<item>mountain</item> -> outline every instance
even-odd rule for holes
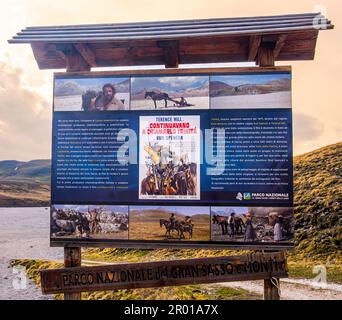
[[[37,182],[50,183],[50,174],[51,160],[34,160],[26,162],[10,160],[8,161],[0,161],[0,181],[22,181],[26,180],[33,181]]]
[[[102,91],[102,85],[90,85],[82,87],[77,83],[73,81],[69,80],[71,81],[61,82],[56,82],[54,92],[55,96],[81,95],[85,93],[88,90],[92,90],[98,92],[98,91]],[[115,89],[117,93],[125,92],[129,92],[129,83],[130,83],[128,79],[126,79],[118,83],[114,84]]]
[[[263,94],[275,92],[290,91],[291,89],[291,80],[286,78],[282,78],[284,79],[275,80],[262,84],[244,84],[234,87],[226,83],[219,81],[210,81],[210,97],[225,96],[238,95],[259,94]]]
[[[55,96],[62,96],[75,95],[79,95],[83,94],[83,90],[82,87],[75,82],[71,81],[66,81],[68,82],[56,82],[54,92]]]
[[[234,87],[231,86],[223,82],[219,81],[211,81],[210,84],[210,96],[213,97],[219,96],[230,95],[234,93]]]
[[[336,254],[342,250],[342,186],[341,182],[342,174],[342,142],[295,157],[294,160],[294,199],[295,219],[296,223],[295,228],[296,232],[295,236],[297,245],[296,250],[306,256]]]
[[[45,206],[49,205],[50,197],[50,184],[51,160],[34,160],[26,162],[11,160],[0,161],[0,206]]]
[[[129,79],[127,79],[123,81],[115,84],[115,89],[117,93],[120,92],[129,92],[129,87],[130,83]]]
[[[132,92],[131,99],[134,100],[141,100],[145,98],[145,93],[148,91],[153,91],[157,93],[165,92],[166,93],[170,96],[170,98],[176,99],[182,97],[204,97],[208,96],[209,92],[209,82],[207,82],[202,85],[198,87],[194,88],[189,88],[184,90],[183,88],[179,89],[180,90],[170,89],[169,90],[159,87],[150,87],[142,89],[134,90],[136,91]]]

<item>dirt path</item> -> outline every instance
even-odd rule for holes
[[[49,248],[49,211],[44,208],[0,208],[0,296],[0,300],[41,300],[52,299],[52,296],[43,296],[40,289],[35,286],[29,279],[26,283],[26,288],[20,289],[15,289],[13,285],[13,281],[18,278],[18,274],[13,273],[13,269],[9,266],[10,260],[27,258],[30,259],[49,259],[54,260],[63,258],[63,250],[60,248]]]
[[[284,300],[342,300],[342,291],[337,291],[340,290],[339,285],[335,285],[336,290],[324,289],[316,289],[311,286],[307,284],[305,285],[299,282],[306,282],[305,279],[286,279],[286,282],[281,280],[281,299]],[[263,294],[263,281],[243,281],[245,282],[240,282],[220,283],[220,285],[228,287],[244,289],[256,293]],[[292,284],[292,281],[297,282]]]

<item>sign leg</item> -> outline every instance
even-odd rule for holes
[[[81,266],[81,248],[79,247],[64,247],[64,264],[66,268],[79,267]],[[64,300],[81,300],[81,292],[77,292],[75,293],[64,293]]]
[[[280,300],[280,296],[279,291],[280,282],[278,278],[274,278],[270,279],[264,279],[264,300]]]

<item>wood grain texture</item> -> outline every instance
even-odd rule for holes
[[[180,260],[138,263],[118,264],[90,267],[81,267],[47,270],[41,270],[41,277],[42,291],[44,294],[63,293],[71,293],[91,291],[114,290],[118,289],[141,288],[170,286],[235,281],[269,279],[272,277],[283,278],[288,276],[288,272],[285,254],[282,252],[260,254],[262,253],[244,255]]]
[[[70,268],[81,267],[81,248],[79,247],[65,247],[64,250],[64,264],[65,268]],[[64,300],[81,300],[81,295],[80,291],[75,293],[64,293]]]

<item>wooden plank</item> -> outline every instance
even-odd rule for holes
[[[261,41],[261,36],[259,35],[255,36],[251,36],[250,39],[249,44],[248,61],[255,61],[260,45]]]
[[[86,239],[60,239],[50,239],[50,246],[55,247],[75,246],[99,248],[122,248],[145,249],[166,249],[164,248],[173,249],[212,249],[221,250],[225,249],[236,250],[291,250],[294,246],[293,242],[277,244],[270,244],[264,243],[260,244],[251,244],[240,242],[216,242],[216,241],[201,243],[195,243],[190,241],[177,243],[173,242],[139,241],[130,240],[128,241],[120,241],[101,239],[92,240]]]
[[[87,63],[79,53],[73,46],[69,46],[66,50],[66,58],[67,56],[66,66],[67,72],[82,71],[90,71],[91,66]]]
[[[131,70],[109,71],[94,71],[90,73],[88,72],[67,72],[69,73],[54,72],[55,76],[59,76],[64,77],[67,75],[80,77],[85,76],[87,77],[92,76],[96,77],[99,76],[120,76],[143,75],[160,75],[164,74],[167,75],[190,74],[202,74],[225,73],[258,73],[263,72],[267,73],[271,72],[291,72],[292,69],[291,66],[278,66],[276,67],[242,67],[220,68],[196,68],[172,69],[161,69]]]
[[[284,278],[288,276],[288,273],[285,254],[281,252],[260,254],[262,253],[246,255],[181,260],[107,265],[103,266],[85,267],[79,267],[48,270],[42,270],[40,273],[43,294],[68,293],[136,288],[144,288],[220,282],[252,280],[270,279],[271,277]]]
[[[22,36],[57,35],[82,35],[86,33],[106,34],[122,32],[139,32],[152,31],[159,32],[162,30],[175,30],[173,31],[182,30],[194,30],[203,28],[207,28],[216,29],[220,27],[248,27],[269,25],[270,23],[267,21],[251,22],[243,22],[221,23],[213,23],[187,24],[189,25],[155,26],[123,27],[117,26],[98,28],[94,27],[73,29],[62,29],[41,30],[43,29],[35,30],[28,30],[26,29],[21,32],[17,33],[18,36]],[[285,20],[273,21],[272,24],[279,24],[296,25],[305,23],[312,24],[314,18],[310,17],[311,18],[306,18]]]
[[[178,68],[179,62],[179,42],[177,41],[157,41],[157,45],[158,47],[163,49],[163,53],[165,68]]]
[[[160,21],[141,22],[119,23],[92,24],[71,25],[49,26],[34,26],[25,28],[28,30],[45,30],[58,29],[63,30],[94,27],[107,27],[130,26],[142,26],[140,27],[148,26],[152,26],[156,25],[158,26],[187,24],[192,23],[200,23],[204,22],[209,23],[224,22],[222,21],[229,22],[260,21],[268,21],[286,19],[311,18],[313,19],[318,13],[305,13],[303,14],[295,14],[281,15],[267,16],[245,17],[226,18],[206,19],[182,20]]]
[[[280,54],[280,53],[284,46],[286,42],[287,36],[288,35],[284,34],[279,36],[276,42],[273,55],[274,55],[274,60],[275,62],[278,58]]]
[[[234,36],[221,35],[201,37],[196,36],[179,38],[179,51],[178,60],[183,64],[192,63],[244,62],[248,60],[251,36],[260,37],[266,40],[274,39],[274,42],[285,33],[283,32],[273,32],[269,34],[264,32],[263,33]],[[80,43],[83,45],[87,42],[95,55],[97,67],[145,65],[158,65],[164,63],[164,54],[163,49],[158,47],[155,40],[129,40],[125,39],[120,41],[110,41],[98,42],[91,40]],[[318,32],[317,30],[308,30],[286,33],[287,37],[285,43],[279,52],[278,57],[274,60],[307,60],[313,58]],[[36,59],[40,68],[44,69],[65,68],[65,60],[57,54],[45,54],[49,51],[43,46],[52,44],[44,42],[32,43],[32,47]],[[64,47],[68,44],[62,43],[59,45]],[[254,53],[251,53],[249,59],[254,55]],[[75,41],[74,45],[79,44]]]
[[[81,248],[79,247],[65,247],[64,250],[64,266],[71,269],[73,268],[80,267],[81,265]],[[80,291],[75,293],[64,293],[64,300],[81,300],[81,295]]]
[[[90,48],[89,45],[80,43],[77,43],[73,45],[82,57],[87,63],[90,67],[95,67],[97,66],[96,61],[96,57],[94,53]]]

